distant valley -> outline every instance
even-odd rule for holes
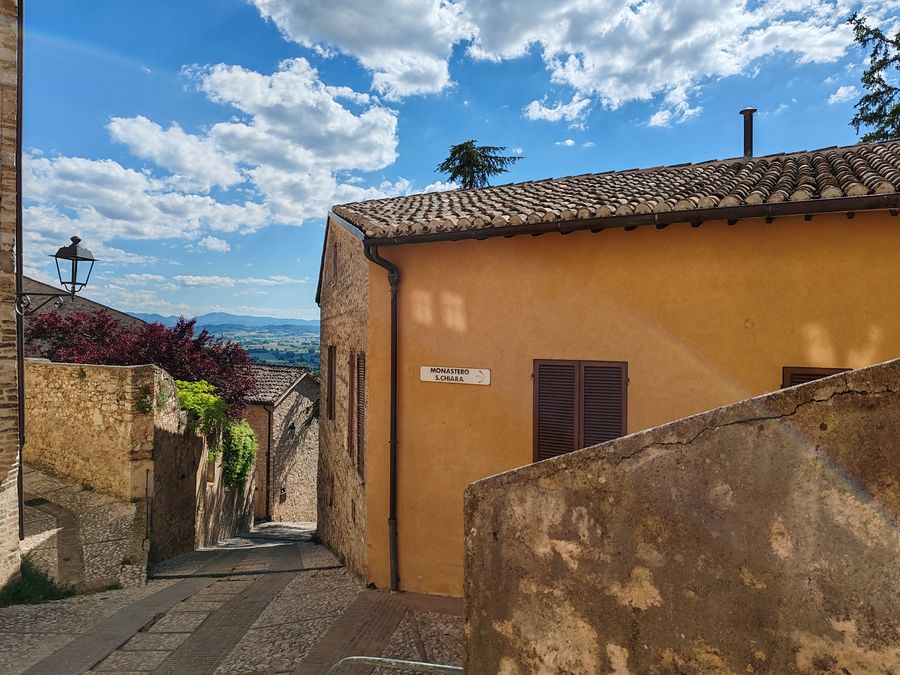
[[[235,341],[242,345],[256,362],[261,363],[304,366],[314,371],[319,371],[319,320],[308,320],[236,315],[222,312],[197,315],[197,328],[207,330],[214,335]],[[149,322],[158,322],[170,327],[175,325],[180,317],[134,312],[134,316]]]

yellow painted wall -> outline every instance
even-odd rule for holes
[[[848,220],[843,214],[801,218],[742,221],[732,228],[720,221],[694,229],[688,225],[586,233],[382,247],[381,253],[401,267],[398,478],[400,586],[407,590],[456,595],[462,594],[463,534],[463,491],[469,482],[532,462],[533,359],[580,359],[628,361],[628,429],[630,433],[780,387],[782,366],[858,367],[900,356],[900,218],[873,212]],[[389,294],[385,271],[369,265],[369,379],[367,485],[369,578],[382,588],[389,584],[387,534],[388,490]],[[491,368],[492,384],[487,387],[419,382],[419,368],[422,364]]]

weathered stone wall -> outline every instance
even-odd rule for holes
[[[348,453],[349,379],[349,359],[351,351],[367,352],[368,312],[368,262],[364,257],[361,242],[337,223],[332,223],[328,226],[320,302],[321,311],[320,362],[322,397],[320,406],[317,528],[321,539],[343,559],[351,570],[365,577],[368,567],[365,544],[367,523],[364,477],[359,475],[354,458]],[[331,344],[336,347],[335,375],[335,413],[333,421],[327,418],[328,348]]]
[[[207,440],[187,429],[185,413],[179,407],[174,380],[164,371],[153,365],[125,367],[54,363],[30,359],[26,363],[26,423],[28,430],[25,458],[38,469],[125,501],[150,499],[151,538],[156,559],[191,550],[248,529],[252,524],[253,479],[241,491],[224,488],[220,457],[211,481],[207,480]]]
[[[319,387],[311,377],[307,376],[300,380],[293,390],[280,403],[273,412],[272,485],[272,520],[279,521],[311,522],[317,519],[317,479],[319,444],[319,420],[313,416],[315,402],[319,395]]]
[[[14,0],[0,0],[0,586],[19,571],[18,510],[18,425],[15,315],[14,310],[15,291],[16,209],[18,198],[16,180],[17,111],[18,5]]]
[[[156,382],[158,369],[153,366],[123,367],[53,363],[29,359],[26,363],[26,427],[28,431],[24,453],[29,463],[125,500],[144,497],[146,472],[151,470],[155,430]],[[172,401],[173,387],[169,400],[158,402],[177,409],[177,401]]]
[[[474,483],[466,493],[466,553],[467,673],[628,673],[765,672],[890,673],[900,669],[900,359],[749,400]]]

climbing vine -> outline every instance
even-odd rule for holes
[[[190,382],[178,380],[176,384],[180,407],[188,413],[188,431],[198,430],[207,435],[210,443],[209,461],[214,461],[221,450],[222,457],[224,484],[228,487],[242,488],[245,483],[256,457],[258,446],[254,432],[246,421],[233,419],[228,415],[226,402],[215,393],[216,388],[206,381]]]
[[[222,446],[223,475],[226,486],[239,488],[243,487],[257,454],[257,441],[254,433],[250,426],[244,419],[239,422],[232,421],[226,426]]]

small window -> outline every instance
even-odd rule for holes
[[[626,433],[627,362],[540,360],[534,363],[534,460],[539,461],[620,437]]]
[[[292,422],[288,425],[287,432],[286,431],[288,438],[292,438],[295,434],[296,430],[295,424],[296,423]]]
[[[355,402],[356,414],[355,418],[356,422],[355,435],[357,469],[361,477],[364,476],[365,460],[365,441],[366,385],[366,366],[365,353],[356,353],[355,373],[356,385],[356,398]]]
[[[333,344],[328,347],[327,367],[326,398],[326,405],[327,419],[333,421],[335,418],[335,381],[336,371],[335,367],[336,355],[336,348]]]
[[[782,370],[782,388],[792,387],[843,372],[848,372],[849,368],[830,368],[794,367],[785,366]]]

